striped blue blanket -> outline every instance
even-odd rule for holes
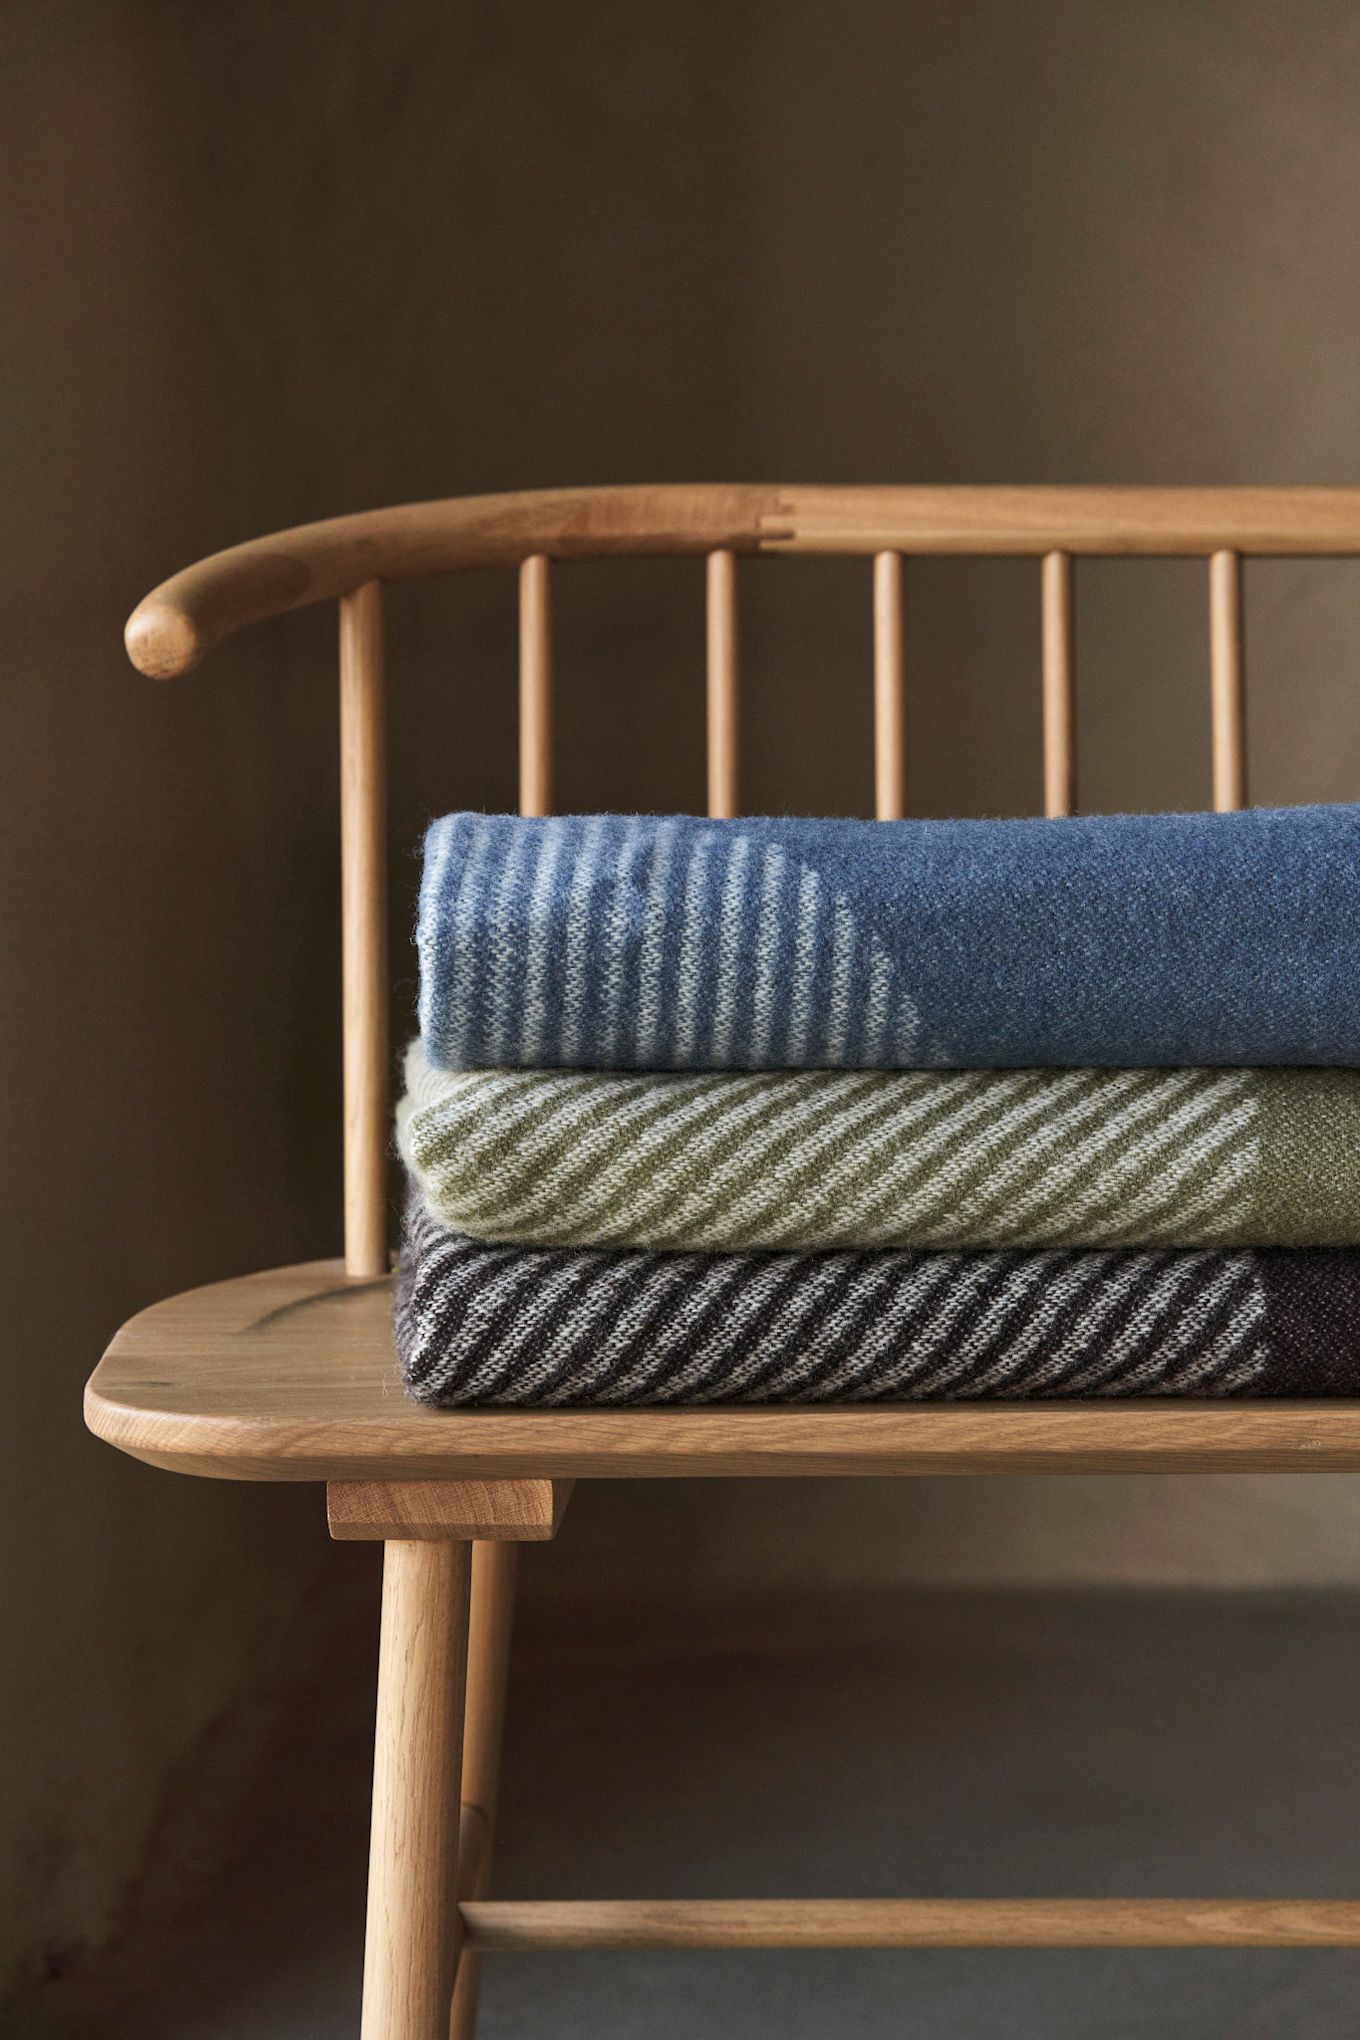
[[[1115,816],[1058,820],[869,822],[783,818],[716,821],[674,816],[512,817],[454,813],[429,828],[418,922],[421,1027],[430,1062],[447,1070],[489,1066],[714,1069],[1360,1064],[1360,808],[1337,806],[1208,815]]]

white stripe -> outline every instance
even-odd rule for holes
[[[1226,1107],[1233,1094],[1229,1087],[1205,1086],[1194,1072],[1175,1073],[1187,1081],[1176,1082],[1171,1072],[1150,1092],[1133,1098],[1111,1117],[1075,1140],[1076,1119],[1053,1125],[1051,1142],[1039,1135],[999,1178],[1013,1173],[1033,1157],[1035,1146],[1053,1146],[1039,1180],[1011,1206],[1006,1221],[1021,1224],[1036,1205],[1047,1202],[1059,1190],[1071,1195],[1066,1207],[1075,1220],[1103,1201],[1125,1178],[1143,1168],[1151,1155],[1175,1154],[1191,1128],[1208,1115],[1209,1146],[1220,1128],[1226,1140],[1240,1131],[1241,1119]],[[1182,1167],[1168,1159],[1151,1186],[1135,1201],[1140,1209],[1165,1209],[1168,1187],[1182,1178],[1206,1152],[1202,1141],[1195,1144],[1190,1161]],[[1118,1158],[1095,1169],[1106,1150],[1119,1144],[1124,1149]],[[1084,1187],[1070,1192],[1073,1179],[1087,1179]],[[1153,1123],[1133,1139],[1134,1130],[1150,1119]]]
[[[628,1157],[619,1159],[607,1182],[611,1198],[622,1183],[639,1178],[630,1212],[630,1228],[635,1228],[639,1240],[650,1233],[650,1216],[659,1206],[667,1209],[667,1226],[678,1219],[681,1208],[675,1200],[684,1197],[684,1210],[706,1211],[712,1203],[714,1182],[749,1166],[768,1107],[769,1073],[751,1072],[736,1090],[727,1080],[715,1085],[712,1075],[706,1079],[713,1088],[703,1094],[692,1094],[683,1108],[678,1101],[683,1094],[677,1089],[675,1111],[650,1123],[633,1144]],[[706,1138],[713,1145],[744,1125],[748,1127],[748,1143],[727,1164],[706,1171],[703,1186],[684,1195],[686,1154]],[[662,1244],[659,1236],[651,1243]]]
[[[1187,1388],[1202,1386],[1221,1370],[1251,1333],[1259,1329],[1264,1307],[1263,1302],[1248,1289],[1235,1308],[1234,1316],[1215,1338],[1210,1346],[1197,1352],[1178,1378],[1178,1385]]]
[[[760,914],[755,945],[755,979],[752,997],[752,1025],[749,1043],[742,1056],[743,1063],[753,1069],[768,1068],[774,1009],[774,993],[780,947],[780,899],[788,870],[788,861],[777,847],[766,845],[761,852],[763,873]]]
[[[427,1268],[423,1259],[420,1265],[418,1311],[425,1325],[422,1337],[422,1351],[427,1349],[429,1338],[438,1335],[441,1339],[447,1335],[443,1317],[454,1296],[474,1285],[484,1286],[490,1277],[513,1269],[515,1250],[511,1248],[497,1249],[480,1247],[453,1234],[449,1239],[454,1251],[451,1263],[445,1262],[436,1281],[427,1287]],[[476,1255],[475,1272],[469,1272],[469,1257]]]
[[[705,1078],[711,1089],[651,1122],[631,1142],[628,1154],[618,1157],[604,1185],[604,1194],[613,1199],[622,1185],[633,1183],[628,1238],[612,1244],[643,1243],[671,1246],[670,1227],[679,1221],[680,1210],[706,1212],[713,1202],[713,1184],[734,1171],[742,1175],[750,1165],[768,1108],[769,1073],[751,1072],[734,1090],[734,1080]],[[752,1120],[746,1145],[722,1167],[710,1166],[699,1189],[685,1190],[687,1153],[706,1140],[711,1147]],[[653,1234],[650,1216],[659,1206],[667,1213],[663,1232]],[[687,1093],[677,1086],[676,1101]]]
[[[472,1004],[475,991],[477,962],[483,934],[480,913],[482,894],[482,871],[490,851],[493,831],[484,816],[472,817],[473,843],[464,860],[462,872],[449,915],[449,941],[447,1035],[456,1061],[471,1060],[475,1046],[472,1036]]]
[[[1035,1257],[1009,1272],[974,1327],[956,1348],[951,1359],[936,1371],[932,1378],[932,1392],[947,1388],[997,1344],[1014,1318],[1028,1303],[1035,1287],[1053,1281],[1054,1270],[1043,1258]],[[976,1392],[976,1380],[970,1386],[970,1393]]]
[[[766,1159],[779,1134],[797,1122],[806,1146],[799,1145],[798,1161],[816,1152],[820,1128],[823,1143],[855,1124],[879,1103],[876,1073],[859,1073],[828,1094],[818,1073],[799,1073],[809,1080],[802,1099],[788,1103],[777,1122],[770,1119],[770,1081],[768,1075],[747,1106],[729,1122],[725,1116],[715,1130],[714,1141],[723,1137],[741,1120],[755,1119],[746,1143],[721,1163],[715,1161],[703,1169],[697,1184],[686,1187],[684,1157],[677,1156],[664,1178],[665,1156],[641,1208],[645,1214],[660,1204],[666,1205],[665,1239],[678,1246],[691,1243],[706,1246],[715,1225],[721,1240],[730,1238],[763,1202],[783,1210],[787,1203],[786,1181]],[[797,1239],[758,1236],[756,1244],[778,1247],[798,1246]],[[734,1203],[722,1207],[720,1202],[730,1183],[740,1192]]]
[[[891,983],[891,966],[885,952],[874,942],[870,959],[864,1043],[864,1064],[876,1068],[884,1067],[884,1054],[889,1012],[889,995]]]
[[[836,901],[833,907],[832,956],[832,982],[824,1053],[817,1060],[836,1067],[844,1062],[850,1022],[850,979],[856,936],[856,925],[853,917],[842,902]]]
[[[1254,1201],[1255,1181],[1259,1158],[1252,1140],[1243,1149],[1219,1158],[1214,1173],[1199,1190],[1182,1197],[1175,1217],[1168,1217],[1158,1229],[1150,1221],[1139,1220],[1139,1231],[1146,1225],[1148,1234],[1145,1244],[1161,1247],[1178,1247],[1191,1230],[1201,1246],[1219,1248],[1260,1244],[1249,1237],[1253,1229],[1249,1222]]]
[[[1201,1336],[1205,1325],[1228,1291],[1243,1278],[1240,1260],[1234,1256],[1209,1285],[1195,1296],[1178,1330],[1172,1334],[1138,1367],[1125,1373],[1121,1380],[1127,1390],[1143,1388],[1153,1381],[1171,1378],[1175,1374],[1178,1380],[1189,1379],[1173,1367],[1176,1359]]]
[[[789,1028],[785,1064],[799,1067],[807,1059],[818,934],[822,908],[821,888],[815,873],[805,868],[800,875],[797,934],[789,994]]]
[[[1177,1309],[1184,1286],[1205,1273],[1207,1257],[1198,1253],[1184,1253],[1176,1257],[1158,1276],[1156,1284],[1109,1343],[1096,1344],[1092,1333],[1104,1319],[1082,1320],[1070,1330],[1057,1353],[1046,1363],[1037,1379],[1045,1384],[1065,1372],[1067,1393],[1092,1392],[1113,1375],[1122,1373],[1140,1346],[1149,1347],[1143,1363],[1156,1356],[1167,1317]],[[1148,1256],[1136,1252],[1126,1264],[1135,1275],[1146,1268]],[[1125,1263],[1115,1258],[1110,1275],[1117,1282]]]
[[[706,971],[704,951],[707,926],[704,910],[704,879],[712,842],[711,833],[696,830],[690,849],[685,876],[676,990],[675,1062],[681,1066],[693,1060],[699,998]]]
[[[542,1372],[548,1372],[555,1360],[558,1366],[578,1352],[582,1342],[590,1339],[600,1320],[617,1310],[619,1272],[606,1270],[601,1280],[601,1265],[608,1257],[581,1251],[574,1264],[581,1279],[581,1293],[566,1311],[550,1313],[546,1324],[537,1328],[536,1353]],[[564,1387],[579,1392],[582,1383],[582,1368],[579,1364]],[[585,1369],[589,1376],[597,1374],[603,1348],[591,1355],[594,1365]],[[639,1295],[645,1299],[652,1297],[651,1285],[645,1283]]]
[[[750,1379],[751,1374],[764,1366],[768,1357],[767,1346],[777,1342],[775,1329],[739,1364],[730,1355],[751,1321],[767,1303],[772,1291],[788,1278],[789,1256],[774,1256],[758,1267],[746,1260],[747,1277],[738,1296],[732,1302],[699,1352],[692,1356],[696,1366],[690,1370],[687,1379],[699,1370],[708,1375],[721,1368],[725,1388]],[[806,1271],[808,1288],[813,1288],[817,1278],[829,1279],[830,1271],[824,1268]],[[796,1283],[794,1294],[801,1294],[804,1282]]]
[[[492,993],[492,1020],[490,1040],[485,1044],[488,1059],[496,1062],[511,1061],[514,1036],[512,1021],[523,972],[523,940],[515,926],[514,903],[522,883],[521,870],[529,844],[529,833],[522,825],[515,829],[493,901],[486,910],[484,941]]]
[[[1269,1350],[1264,1341],[1257,1339],[1235,1363],[1226,1367],[1213,1383],[1213,1393],[1220,1395],[1233,1394],[1258,1381],[1268,1366]]]
[[[665,950],[665,935],[670,917],[670,901],[667,887],[670,865],[679,824],[672,818],[659,823],[656,833],[656,853],[652,874],[644,899],[644,913],[639,962],[639,978],[632,1062],[639,1067],[654,1065],[657,1055],[662,967]]]
[[[608,912],[598,919],[602,971],[600,1061],[610,1069],[619,1066],[618,1038],[625,990],[628,986],[627,962],[633,875],[643,840],[644,823],[640,817],[630,817],[614,855],[611,897]]]
[[[738,1006],[738,982],[743,967],[740,934],[747,894],[747,875],[752,846],[749,838],[739,835],[732,843],[727,865],[718,930],[718,969],[711,996],[712,1027],[708,1061],[719,1070],[731,1064],[731,1044]]]
[[[418,907],[419,951],[421,974],[418,1003],[418,1017],[421,1030],[427,1040],[434,1039],[434,1015],[436,995],[441,985],[439,936],[443,931],[442,895],[447,866],[452,850],[455,817],[449,814],[431,826],[429,834],[434,840],[433,852],[427,847]]]
[[[1255,1174],[1254,1103],[1237,1080],[1206,1085],[1202,1072],[1171,1072],[1151,1090],[1137,1071],[1039,1077],[1038,1072],[650,1074],[500,1070],[447,1073],[432,1070],[416,1044],[407,1060],[408,1093],[398,1108],[398,1142],[443,1221],[482,1236],[579,1243],[630,1244],[674,1249],[1010,1244],[1183,1243],[1192,1224],[1215,1243],[1239,1232]],[[1158,1164],[1150,1182],[1135,1191],[1123,1186],[1153,1158]],[[605,1228],[600,1207],[613,1201],[624,1208]]]
[[[590,973],[593,928],[592,895],[597,874],[599,849],[607,818],[598,816],[589,819],[574,857],[565,915],[565,960],[563,973],[562,1062],[568,1066],[580,1062],[584,1022],[594,989]]]
[[[560,827],[552,826],[542,832],[542,839],[548,854],[540,859],[530,893],[525,966],[525,985],[520,1037],[521,1060],[531,1066],[542,1061],[547,1025],[545,992],[552,933],[556,918],[551,915],[550,904],[564,836]]]
[[[517,1238],[540,1237],[534,1230],[541,1213],[555,1242],[576,1244],[645,1245],[684,1248],[687,1238],[676,1234],[669,1212],[653,1226],[649,1216],[657,1206],[670,1207],[680,1196],[685,1172],[684,1153],[677,1150],[677,1127],[694,1129],[707,1117],[719,1118],[718,1132],[723,1135],[748,1119],[759,1120],[764,1111],[760,1073],[752,1073],[750,1097],[734,1101],[726,1086],[690,1098],[682,1113],[669,1101],[634,1134],[628,1150],[608,1171],[588,1150],[544,1166],[532,1186],[524,1183],[517,1169],[513,1186],[512,1216]],[[622,1216],[606,1217],[604,1208],[615,1200],[622,1184],[639,1176],[643,1178]],[[493,1204],[497,1229],[513,1221],[510,1213]],[[484,1201],[475,1214],[478,1226],[486,1221],[487,1206]],[[620,1121],[613,1115],[605,1138],[612,1140]],[[703,1189],[696,1198],[702,1210],[711,1200]],[[658,1157],[649,1175],[646,1167],[654,1150]]]
[[[584,1125],[586,1156],[599,1142],[590,1140],[589,1129],[600,1125],[598,1083],[591,1072],[554,1073],[550,1086],[535,1072],[466,1073],[470,1080],[435,1107],[413,1119],[409,1146],[418,1169],[427,1173],[441,1172],[458,1194],[476,1195],[493,1204],[506,1197],[512,1202],[530,1193],[523,1179],[531,1174],[541,1150],[554,1145],[562,1133]],[[612,1120],[625,1126],[637,1114],[662,1109],[663,1103],[643,1078],[629,1080],[615,1100]],[[497,1167],[498,1159],[509,1154],[514,1166]]]

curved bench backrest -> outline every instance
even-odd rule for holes
[[[388,1128],[386,817],[382,584],[490,564],[518,569],[520,592],[520,808],[527,815],[552,809],[552,562],[623,555],[690,555],[706,559],[708,812],[731,817],[739,806],[738,556],[765,553],[850,553],[872,558],[875,812],[890,819],[906,813],[904,560],[912,554],[1032,556],[1040,562],[1044,791],[1047,815],[1075,810],[1073,559],[1080,556],[1201,556],[1208,564],[1213,803],[1223,811],[1246,801],[1241,560],[1246,556],[1360,556],[1360,489],[1218,488],[669,486],[547,491],[449,499],[332,519],[233,547],[185,570],[143,600],[126,627],[132,663],[154,678],[176,677],[243,626],[325,599],[340,605],[341,812],[344,981],[345,1254],[349,1274],[368,1279],[387,1269],[386,1160]]]

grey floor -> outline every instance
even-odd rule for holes
[[[1070,1894],[1354,1895],[1360,1875],[1360,1603],[1344,1594],[993,1594],[970,1591],[667,1615],[529,1606],[520,1624],[514,1666],[497,1886],[520,1895]],[[1067,1952],[520,1955],[487,1958],[482,2030],[489,2040],[617,2034],[640,2040],[693,2040],[695,2034],[995,2040],[1289,2035],[1291,2040],[1352,2040],[1360,2026],[1360,1952]],[[32,2030],[122,2040],[352,2040],[356,2033],[370,1702],[358,1656],[299,1700],[296,1732],[243,1821],[232,1860],[207,1903],[126,1953],[116,1984],[51,2009]]]

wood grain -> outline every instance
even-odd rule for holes
[[[1076,811],[1075,657],[1072,558],[1066,550],[1047,552],[1042,563],[1042,676],[1044,796],[1045,814],[1050,817],[1068,816]]]
[[[136,1316],[116,1336],[87,1389],[86,1419],[98,1436],[151,1464],[212,1477],[271,1480],[653,1477],[1209,1470],[1335,1470],[1360,1467],[1360,1398],[1344,1401],[1170,1401],[770,1408],[433,1411],[403,1394],[392,1353],[390,1284],[348,1282],[339,1262],[319,1262],[257,1274],[182,1295]]]
[[[1360,1903],[1309,1901],[1122,1900],[498,1901],[487,1899],[516,1542],[552,1536],[574,1477],[671,1477],[1165,1470],[1333,1470],[1360,1468],[1360,1401],[920,1405],[811,1408],[430,1411],[404,1396],[392,1354],[385,1220],[387,1089],[382,583],[491,564],[520,570],[520,805],[527,815],[552,807],[551,561],[635,553],[707,556],[708,810],[732,816],[739,808],[738,556],[759,553],[848,553],[874,556],[875,796],[880,817],[906,812],[903,554],[1016,554],[1042,559],[1045,808],[1052,815],[1075,808],[1073,558],[1101,554],[1192,554],[1209,560],[1214,805],[1235,808],[1246,799],[1241,560],[1246,556],[1360,553],[1360,489],[824,488],[716,485],[550,491],[419,504],[330,520],[238,546],[187,569],[147,597],[127,625],[128,652],[143,672],[169,678],[246,625],[325,598],[340,600],[345,1062],[346,1260],[273,1270],[175,1297],[135,1318],[116,1336],[87,1389],[86,1419],[98,1436],[155,1465],[217,1478],[327,1481],[332,1534],[386,1540],[362,2040],[471,2040],[482,1948],[901,1946],[1360,1946]],[[473,1677],[466,1683],[472,1538]]]
[[[484,1949],[903,1947],[1203,1947],[1220,1946],[1307,1947],[1360,1945],[1360,1903],[1350,1901],[1148,1900],[764,1900],[735,1899],[718,1901],[473,1901],[461,1906],[469,1946]]]
[[[710,816],[729,819],[739,813],[739,662],[736,563],[733,551],[725,548],[710,552],[706,565],[706,647],[707,810]]]
[[[552,665],[550,560],[541,553],[532,555],[521,564],[519,587],[519,809],[524,816],[541,816],[552,812]]]
[[[875,815],[879,819],[902,819],[907,813],[907,763],[906,756],[904,559],[896,550],[877,553],[873,567]]]
[[[1209,566],[1212,761],[1213,805],[1218,812],[1242,809],[1246,799],[1246,743],[1241,560],[1237,551],[1219,550],[1212,555]]]
[[[347,1273],[356,1277],[379,1276],[387,1269],[387,1152],[389,1133],[387,958],[386,766],[383,628],[381,588],[370,582],[340,602],[340,721],[345,1247]]]
[[[472,1846],[460,1852],[459,1897],[478,1899],[487,1892],[495,1837],[505,1702],[518,1554],[516,1544],[479,1542],[474,1545],[462,1778],[463,1812],[473,1811]],[[481,1974],[478,1951],[466,1948],[459,1963],[448,2040],[471,2040],[477,2021]]]
[[[250,540],[188,567],[154,590],[134,611],[124,634],[131,662],[153,678],[169,678],[191,669],[213,646],[249,625],[318,601],[341,598],[370,580],[400,581],[476,566],[517,566],[532,553],[555,559],[643,554],[813,552],[1043,555],[1058,548],[1079,555],[1200,555],[1227,549],[1254,556],[1322,556],[1360,553],[1360,488],[825,487],[709,484],[543,491],[449,499],[356,513]]]
[[[463,1704],[469,1575],[469,1546],[442,1542],[391,1542],[385,1550],[361,2040],[445,2040],[462,1928],[456,1900]]]
[[[334,1539],[375,1541],[496,1539],[511,1543],[549,1540],[556,1534],[571,1494],[570,1480],[340,1481],[328,1483],[327,1497],[329,1532]]]

